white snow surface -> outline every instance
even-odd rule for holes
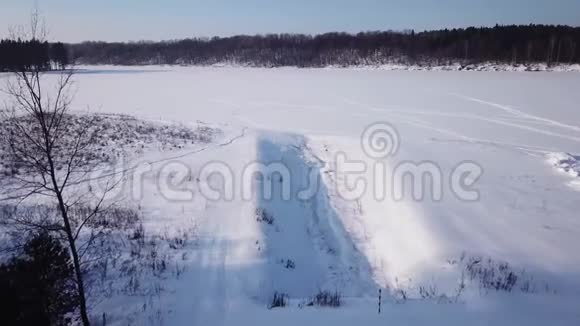
[[[170,153],[152,151],[141,156],[139,162],[154,162],[153,171],[162,171],[164,158],[186,164],[194,178],[185,182],[194,190],[193,200],[181,201],[165,199],[154,178],[144,178],[140,197],[132,199],[144,217],[145,234],[171,236],[186,233],[193,239],[168,259],[170,267],[184,270],[144,283],[156,282],[163,290],[132,295],[118,294],[99,298],[90,307],[97,324],[105,312],[108,325],[387,325],[445,324],[450,325],[580,325],[580,215],[579,159],[580,151],[580,74],[573,72],[502,72],[404,71],[329,69],[201,67],[83,67],[76,76],[75,108],[102,113],[128,114],[143,119],[185,123],[200,121],[224,130],[224,137],[202,148],[184,148]],[[377,198],[371,188],[376,177],[369,168],[363,174],[370,187],[358,201],[341,197],[333,187],[347,178],[340,173],[334,157],[340,153],[369,167],[377,162],[361,150],[361,135],[366,126],[385,121],[395,127],[401,140],[398,153],[382,162],[390,171],[403,162],[433,162],[444,176],[442,200]],[[293,194],[307,186],[311,175],[322,180],[315,194],[306,200],[281,198],[283,176],[252,177],[253,198],[241,198],[244,170],[261,171],[256,163],[282,163],[289,168]],[[506,262],[518,277],[517,290],[497,291],[485,288],[477,277],[465,280],[467,288],[456,295],[472,258],[495,263]],[[477,201],[461,201],[450,189],[450,176],[454,167],[465,161],[475,162],[484,172],[472,187],[480,193]],[[211,162],[224,162],[232,172],[235,190],[232,199],[209,200],[200,195],[201,187],[225,188],[223,180],[210,178],[200,183],[195,177]],[[344,301],[340,308],[322,308],[303,305],[320,290],[339,291]],[[289,307],[266,309],[275,291],[289,295]],[[273,182],[273,199],[265,200],[259,189],[263,182]],[[387,187],[402,187],[388,172],[384,180]],[[378,289],[382,289],[382,314],[377,313]],[[261,211],[273,218],[272,224],[259,220]],[[425,287],[432,290],[432,296],[422,294]],[[532,288],[522,291],[525,281]]]

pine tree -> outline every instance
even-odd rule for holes
[[[6,313],[0,314],[0,325],[63,325],[67,324],[65,317],[76,309],[78,296],[76,292],[73,275],[73,269],[68,251],[55,239],[44,232],[32,238],[26,243],[22,256],[13,258],[8,264],[0,266],[0,305],[5,308]]]

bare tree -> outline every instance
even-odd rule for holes
[[[552,36],[549,41],[547,61],[547,66],[551,66],[552,64],[554,53],[554,49],[556,42],[556,37],[554,36]]]
[[[83,231],[91,225],[91,221],[106,209],[103,204],[106,194],[114,185],[105,184],[102,194],[96,198],[83,182],[89,172],[99,164],[98,159],[92,153],[91,146],[98,130],[92,128],[90,116],[79,118],[69,113],[72,98],[71,88],[74,69],[63,70],[59,73],[47,75],[45,68],[33,65],[19,68],[8,81],[5,90],[10,99],[2,115],[2,154],[5,158],[4,162],[11,166],[10,172],[2,186],[5,191],[2,200],[16,203],[14,213],[6,215],[4,223],[10,223],[25,229],[37,229],[59,233],[68,246],[72,257],[79,300],[79,309],[83,325],[89,325],[86,290],[82,264],[84,255],[96,238],[95,232],[83,236]],[[36,203],[53,203],[57,205],[56,214],[16,214],[17,207],[22,205],[26,200]],[[45,34],[40,17],[37,11],[32,16],[28,39],[44,41]]]

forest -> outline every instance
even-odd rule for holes
[[[377,65],[390,63],[428,65],[444,65],[452,63],[471,64],[490,62],[514,64],[545,63],[549,65],[580,63],[580,51],[576,51],[580,40],[580,27],[531,24],[487,27],[475,27],[418,32],[412,30],[364,32],[353,34],[336,32],[317,35],[289,34],[277,34],[205,38],[193,38],[181,40],[154,42],[145,41],[121,43],[97,42],[91,41],[78,44],[51,44],[34,42],[4,41],[0,42],[0,70],[8,70],[32,64],[43,65],[47,67],[61,67],[71,62],[79,64],[102,64],[125,65],[166,64],[196,65],[233,64],[266,67],[291,66],[306,67]]]
[[[497,26],[490,28],[449,29],[416,33],[412,31],[402,31],[364,32],[356,34],[340,33],[330,33],[313,36],[297,34],[280,34],[186,39],[177,41],[121,43],[88,42],[69,46],[74,59],[85,64],[122,64],[126,65],[149,64],[170,64],[205,65],[227,63],[256,66],[291,66],[308,67],[366,65],[373,65],[389,63],[416,64],[447,64],[451,61],[465,63],[495,62],[510,63],[579,63],[580,57],[576,47],[580,42],[580,28],[566,26],[526,25],[522,26]]]
[[[0,40],[0,71],[13,71],[30,70],[33,66],[42,70],[63,69],[68,65],[70,60],[69,49],[62,43],[54,43],[42,42],[35,40],[23,41],[19,40]]]

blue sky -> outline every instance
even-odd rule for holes
[[[87,40],[121,41],[175,39],[197,36],[224,36],[238,34],[278,33],[282,32],[299,33],[318,33],[332,31],[356,32],[370,30],[394,30],[413,29],[417,30],[471,26],[490,26],[496,24],[517,24],[540,23],[580,25],[580,0],[273,0],[103,0],[0,0],[0,37],[5,36],[9,27],[26,22],[35,1],[46,19],[51,39],[72,42]]]

